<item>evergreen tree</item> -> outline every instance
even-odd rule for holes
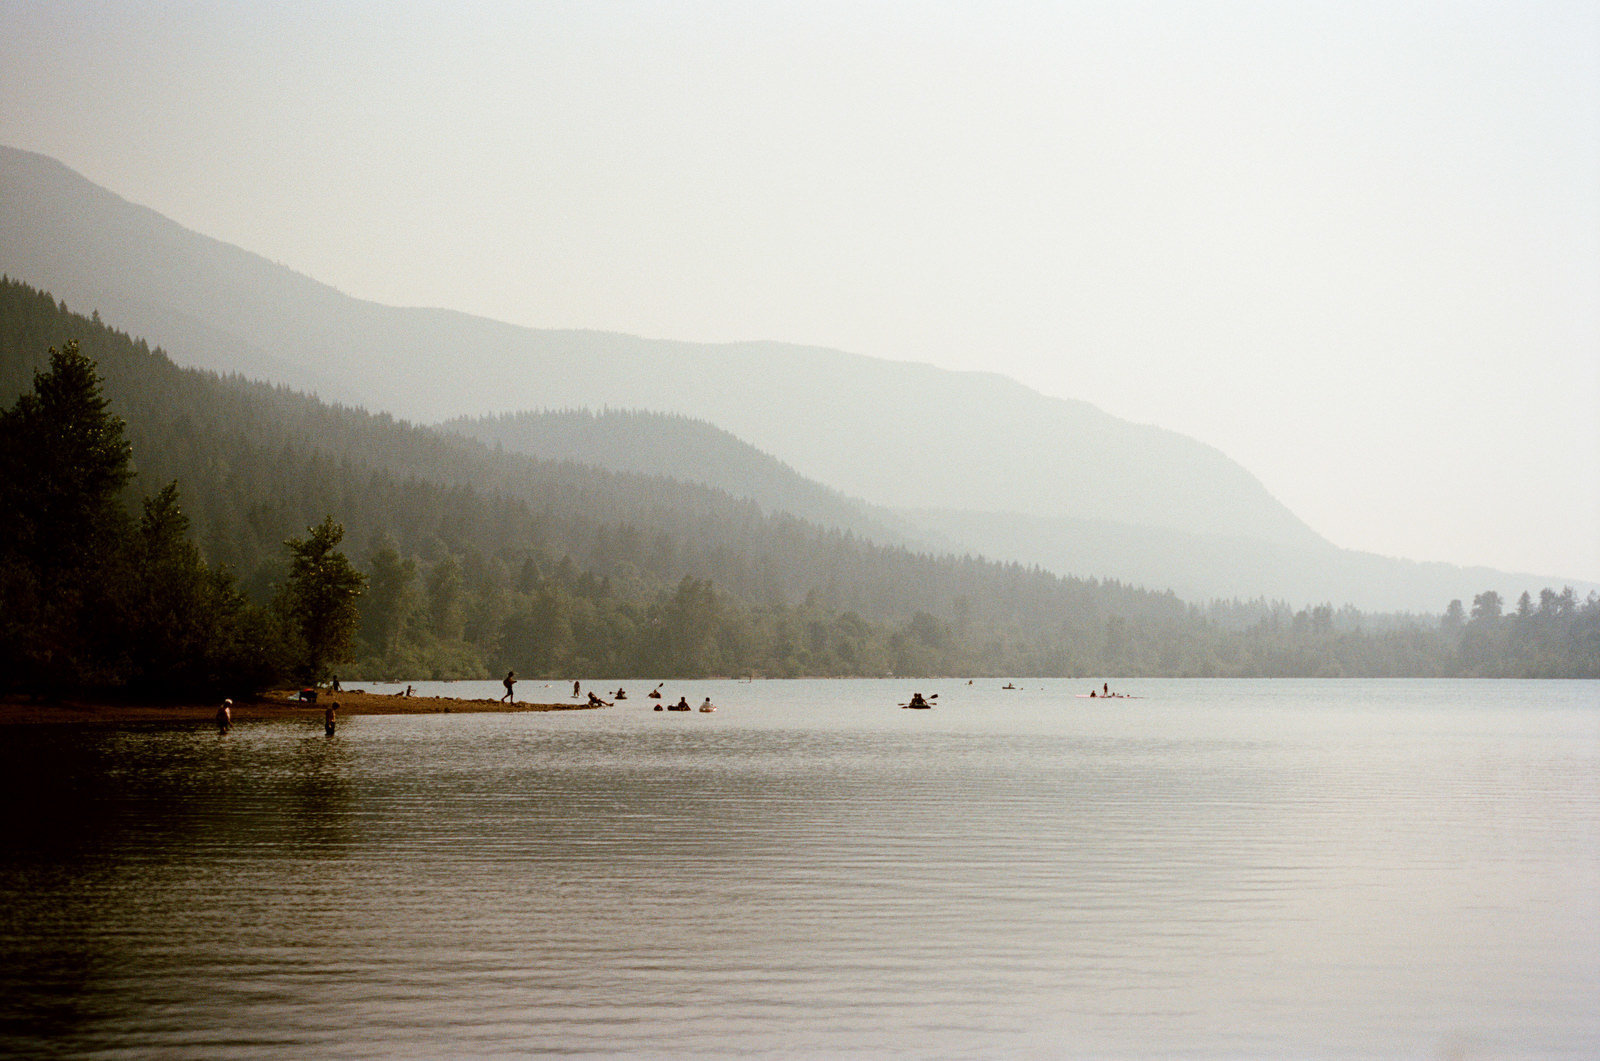
[[[133,475],[123,421],[110,413],[94,363],[71,341],[50,350],[48,371],[34,372],[33,387],[0,417],[0,569],[0,682],[57,694],[74,686],[114,683],[119,677],[115,648],[119,627],[114,598],[119,581],[120,543],[127,530],[127,519],[118,502],[118,493]]]
[[[189,520],[180,507],[178,485],[174,482],[143,502],[143,513],[131,543],[124,640],[129,658],[128,685],[137,693],[163,695],[241,692],[275,676],[279,669],[275,651],[282,638],[272,635],[247,604],[230,574],[208,568],[188,536]]]
[[[377,545],[368,561],[369,583],[361,613],[361,636],[367,651],[380,666],[391,667],[398,663],[397,656],[416,605],[416,596],[413,584],[416,576],[416,564],[413,559],[401,557],[392,538],[383,538]]]
[[[1484,622],[1493,622],[1501,617],[1503,606],[1503,599],[1497,591],[1489,590],[1475,595],[1471,615],[1473,620]]]
[[[343,527],[328,514],[319,525],[308,527],[305,538],[291,538],[284,543],[290,553],[289,574],[276,602],[297,640],[295,674],[302,681],[317,683],[325,677],[331,664],[346,660],[360,622],[357,601],[368,581],[337,548],[344,536]]]
[[[32,392],[23,394],[12,408],[0,414],[0,476],[7,519],[0,526],[0,551],[22,556],[47,572],[63,571],[82,564],[98,538],[114,528],[118,492],[132,478],[131,451],[122,419],[110,413],[95,363],[80,351],[77,341],[50,350],[49,371],[35,372]]]

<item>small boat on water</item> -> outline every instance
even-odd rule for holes
[[[713,712],[717,709],[708,698],[699,706],[698,711],[702,713],[709,713]]]

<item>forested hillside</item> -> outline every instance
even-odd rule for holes
[[[205,236],[113,194],[45,156],[0,146],[0,268],[169,349],[180,364],[233,371],[397,415],[434,419],[551,408],[657,410],[716,425],[811,480],[900,515],[905,538],[1084,578],[1113,578],[1199,600],[1237,595],[1294,601],[1297,607],[1328,600],[1373,610],[1437,611],[1441,602],[1492,588],[1507,596],[1556,580],[1521,574],[1395,560],[1336,549],[1273,498],[1248,470],[1194,439],[1112,417],[1086,403],[1047,397],[1009,379],[782,343],[703,344],[590,331],[531,329],[446,310],[391,307],[357,299],[252,253]],[[831,505],[815,512],[795,497],[787,510],[828,525],[852,527]],[[738,484],[712,483],[741,497]]]
[[[0,402],[24,393],[52,347],[74,338],[98,365],[113,412],[127,419],[138,494],[151,494],[172,480],[206,559],[234,570],[252,595],[264,601],[284,579],[284,541],[331,515],[344,526],[350,555],[368,576],[355,674],[413,677],[485,675],[510,666],[527,675],[854,674],[1600,674],[1600,600],[1577,601],[1528,639],[1498,639],[1492,652],[1462,651],[1474,622],[1380,620],[1330,608],[1294,612],[1264,604],[1192,608],[1171,595],[966,557],[924,555],[833,531],[706,487],[531,458],[360,410],[327,405],[285,389],[173,366],[163,354],[18,282],[0,282]]]
[[[576,410],[526,412],[450,420],[440,427],[516,453],[547,459],[572,461],[613,470],[667,478],[714,487],[734,497],[754,500],[767,512],[786,512],[823,527],[851,531],[881,543],[914,545],[925,540],[899,517],[805,478],[784,463],[711,424],[680,415],[634,410]]]

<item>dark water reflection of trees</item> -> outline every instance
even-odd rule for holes
[[[240,725],[225,738],[204,727],[11,726],[0,728],[0,1054],[11,1055],[12,1048],[69,1038],[92,1043],[94,1026],[127,1026],[133,1010],[149,1003],[137,990],[102,990],[107,981],[134,980],[160,962],[160,941],[125,926],[152,926],[198,915],[197,904],[221,910],[237,900],[238,880],[259,876],[248,863],[265,859],[338,859],[349,849],[352,786],[347,746],[322,734],[320,723],[300,736],[277,726]]]

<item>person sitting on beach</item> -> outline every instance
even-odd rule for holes
[[[509,670],[502,683],[506,691],[503,697],[501,698],[502,702],[514,702],[514,686],[516,679],[515,672]]]
[[[216,720],[219,734],[225,734],[231,729],[231,699],[225,699],[217,711]]]

